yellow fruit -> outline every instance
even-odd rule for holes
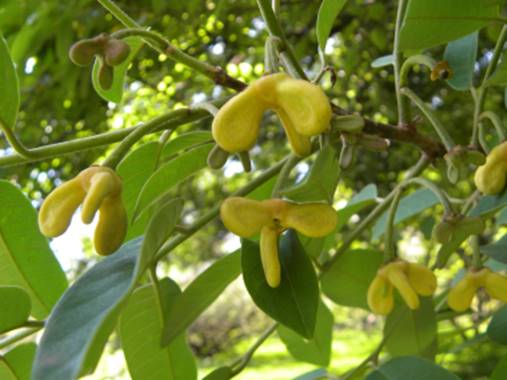
[[[487,293],[493,298],[499,300],[503,302],[507,302],[507,277],[504,276],[498,273],[495,273],[488,270],[484,277],[484,281],[483,285]]]
[[[437,285],[437,281],[435,276],[431,270],[422,265],[413,263],[408,263],[406,274],[409,282],[412,287],[419,295],[424,296],[429,296],[433,295],[436,289]]]
[[[311,146],[310,137],[321,133],[328,129],[331,116],[331,106],[325,94],[318,86],[302,80],[294,79],[283,73],[279,73],[266,76],[254,82],[245,90],[228,101],[217,113],[212,124],[212,133],[216,142],[221,148],[230,153],[248,151],[256,142],[263,113],[268,109],[274,110],[281,120],[291,147],[297,155],[306,156],[311,152]]]
[[[43,203],[39,212],[38,219],[39,227],[42,233],[48,237],[57,237],[64,233],[70,224],[73,215],[83,200],[86,194],[78,179],[75,178],[63,184],[50,193]]]
[[[303,80],[289,79],[279,83],[276,88],[277,94],[277,101],[278,107],[282,108],[289,118],[296,132],[304,136],[314,136],[322,133],[328,129],[332,114],[331,107],[326,96],[320,87],[316,85]]]
[[[310,237],[321,237],[329,234],[335,229],[337,222],[337,213],[332,207],[324,203],[305,203],[303,204],[290,204],[287,213],[287,217],[283,224],[300,232],[304,235]]]
[[[407,305],[411,309],[416,310],[420,305],[419,298],[409,282],[406,274],[405,273],[408,267],[408,263],[399,261],[387,265],[385,269],[386,276],[390,283],[396,288]]]
[[[281,277],[281,269],[278,254],[278,231],[267,226],[263,226],[261,231],[260,240],[260,255],[266,281],[270,287],[275,288],[279,286]]]
[[[486,163],[476,170],[474,178],[476,186],[483,194],[490,195],[500,194],[505,188],[507,172],[507,142],[503,142],[490,151],[486,159]]]
[[[290,145],[294,153],[299,156],[302,157],[306,156],[311,153],[311,142],[310,138],[299,134],[296,130],[291,120],[283,109],[279,108],[276,112],[280,119]]]
[[[271,223],[272,219],[270,211],[260,202],[240,197],[228,197],[222,204],[220,208],[220,213],[222,221],[227,229],[239,236],[247,238],[258,234],[263,226]]]
[[[214,119],[212,125],[212,134],[215,141],[221,148],[230,153],[234,153],[247,151],[254,146],[258,135],[261,120],[266,107],[265,103],[260,101],[256,93],[248,88],[232,98],[219,110]]]
[[[377,275],[369,286],[367,296],[367,301],[370,308],[374,313],[381,315],[387,315],[392,311],[394,304],[393,290],[393,286],[381,275]]]
[[[122,185],[121,180],[113,170],[104,167],[94,166],[83,171],[76,177],[54,190],[43,203],[39,215],[39,224],[41,232],[48,237],[54,237],[60,235],[68,228],[73,214],[81,203],[83,203],[82,214],[83,223],[91,223],[96,212],[99,211],[99,221],[95,230],[94,245],[99,254],[106,255],[116,251],[124,240],[127,228],[127,216],[121,198]]]
[[[479,288],[479,284],[467,273],[449,292],[447,300],[449,307],[458,312],[462,312],[468,309],[470,306],[477,290]]]
[[[277,287],[280,282],[280,265],[278,257],[278,237],[286,228],[292,228],[310,237],[318,237],[326,235],[333,231],[337,222],[337,215],[334,209],[329,205],[315,202],[311,203],[298,204],[279,199],[273,199],[258,201],[240,197],[231,197],[224,200],[220,208],[221,219],[227,229],[242,237],[252,237],[260,232],[260,253],[266,280],[271,287]]]
[[[120,196],[105,198],[99,209],[99,218],[94,235],[94,247],[98,254],[103,255],[108,255],[116,251],[121,245],[125,237],[127,230],[127,215]]]

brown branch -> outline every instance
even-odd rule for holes
[[[391,140],[414,145],[418,147],[432,159],[442,157],[446,152],[445,148],[442,143],[426,135],[419,133],[413,124],[410,124],[402,126],[380,123],[374,121],[370,119],[365,118],[365,125],[363,131],[365,133],[372,134]],[[333,104],[332,106],[334,114],[341,115],[345,115],[350,114],[343,109]]]

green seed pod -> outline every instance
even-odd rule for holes
[[[433,239],[437,241],[439,243],[444,244],[448,242],[450,240],[455,229],[455,225],[454,224],[449,222],[445,220],[439,223],[440,224],[435,225],[432,231],[432,235]]]
[[[124,62],[128,57],[130,53],[130,46],[125,42],[121,40],[113,39],[109,39],[106,44],[104,50],[104,58],[107,65],[112,66],[116,66]]]
[[[98,76],[98,80],[101,87],[105,90],[109,90],[111,87],[113,83],[113,79],[114,73],[113,68],[105,63],[101,60],[99,64]]]
[[[95,55],[100,53],[101,48],[95,39],[87,39],[76,42],[72,45],[69,51],[69,57],[71,61],[75,64],[79,66],[86,66],[90,65],[93,61]]]

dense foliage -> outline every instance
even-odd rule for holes
[[[298,361],[312,364],[299,379],[407,379],[413,373],[438,379],[503,379],[507,372],[507,307],[507,288],[504,225],[507,220],[505,186],[505,87],[507,80],[505,1],[497,0],[302,1],[232,0],[168,2],[91,0],[55,1],[7,0],[0,2],[0,248],[0,379],[73,379],[94,372],[100,359],[122,350],[127,368],[113,375],[140,379],[247,378],[258,347],[277,338],[291,357],[279,378],[294,378],[290,370]],[[74,232],[76,241],[62,249],[58,238],[71,224],[75,232],[91,222],[96,212],[95,235]],[[360,355],[343,364],[337,345],[351,347],[367,335],[371,338]],[[238,132],[246,125],[259,130],[246,144]]]

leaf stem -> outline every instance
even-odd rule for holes
[[[23,331],[8,338],[7,338],[0,342],[0,350],[13,344],[37,332],[44,327],[43,326],[43,325],[39,326],[34,326],[29,328],[25,331]]]
[[[394,227],[395,217],[401,197],[402,191],[401,186],[395,193],[392,200],[389,208],[387,220],[386,225],[385,234],[384,261],[387,262],[392,261],[396,256],[396,252],[394,240]]]
[[[161,116],[139,126],[123,139],[116,149],[105,160],[102,165],[113,169],[114,170],[118,164],[128,152],[132,146],[144,136],[147,134],[151,133],[162,123],[170,121],[174,118],[187,116],[188,112],[188,109],[182,108]]]
[[[406,6],[405,0],[399,0],[398,5],[395,25],[394,40],[393,52],[394,64],[394,71],[395,89],[398,112],[398,125],[405,125],[407,122],[407,108],[401,95],[401,90],[402,86],[401,81],[401,63],[403,58],[402,54],[399,49],[400,35],[401,27]]]
[[[455,145],[453,140],[443,125],[440,121],[423,101],[422,99],[417,96],[414,92],[407,87],[403,87],[400,91],[404,95],[408,97],[420,110],[430,122],[434,128],[440,139],[449,152]]]
[[[278,37],[281,41],[280,46],[280,55],[282,59],[288,66],[290,73],[298,78],[307,80],[308,79],[304,71],[298,61],[291,46],[288,41],[284,33],[274,12],[269,0],[257,0],[258,7],[265,22],[269,33],[272,36]]]
[[[138,36],[155,43],[155,46],[150,45],[156,50],[166,55],[173,60],[182,63],[191,69],[201,73],[211,79],[216,83],[238,90],[244,89],[246,84],[236,79],[231,77],[220,67],[212,66],[193,57],[185,53],[171,44],[163,37],[157,33],[144,29],[111,0],[96,0],[106,9],[119,21],[128,28],[112,34],[116,38],[121,38],[129,36]]]
[[[389,206],[395,195],[402,185],[403,181],[395,187],[384,199],[384,200],[375,207],[359,224],[344,240],[342,244],[338,249],[334,256],[333,256],[323,264],[323,271],[327,270],[347,251],[350,246],[362,232],[368,228]],[[424,153],[419,160],[406,174],[405,180],[415,177],[422,173],[425,168],[430,164],[431,158]]]
[[[302,157],[299,157],[293,154],[291,154],[281,169],[276,182],[273,188],[271,196],[273,198],[279,197],[280,193],[284,186],[289,176],[290,172],[295,166],[299,162],[301,161]]]
[[[474,115],[473,122],[473,131],[470,144],[474,146],[478,144],[479,125],[481,112],[484,106],[485,98],[488,88],[486,85],[487,81],[495,69],[497,65],[499,60],[505,43],[507,39],[507,25],[504,25],[502,29],[494,49],[492,58],[487,68],[483,78],[480,86],[477,90],[477,95],[475,101]]]
[[[232,370],[232,378],[238,374],[246,367],[253,356],[255,352],[264,342],[276,329],[279,324],[275,323],[268,328],[259,336],[255,342],[245,354],[237,361],[232,365],[233,369]]]
[[[18,139],[16,135],[12,129],[8,127],[0,120],[0,129],[4,134],[7,141],[17,154],[18,153],[21,157],[28,158],[33,158],[37,157],[37,153],[32,150],[25,147],[22,142]]]

